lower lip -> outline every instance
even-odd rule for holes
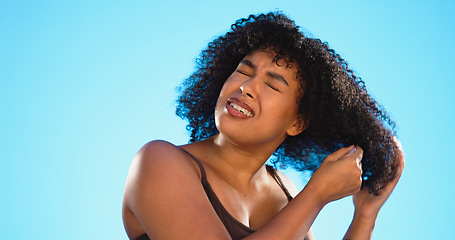
[[[226,108],[229,114],[234,117],[237,118],[244,119],[248,119],[249,117],[235,109],[233,107],[228,104],[226,104]]]

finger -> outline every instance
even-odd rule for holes
[[[356,155],[356,160],[357,164],[361,167],[361,162],[363,158],[363,153],[364,153],[362,148],[358,147],[357,146],[357,150],[353,153],[351,153]]]
[[[338,160],[341,160],[347,158],[352,159],[353,156],[358,166],[361,168],[361,163],[363,156],[363,149],[358,146],[354,146],[354,148],[353,148],[349,151],[343,156]]]
[[[395,188],[401,176],[401,174],[399,174],[392,180],[385,185],[379,192],[381,194],[387,195],[387,196],[391,194]]]
[[[401,142],[398,140],[396,136],[393,136],[393,141],[394,141],[401,152],[404,153]]]
[[[404,157],[401,156],[398,161],[399,161],[397,167],[396,176],[391,181],[387,183],[381,191],[387,194],[391,194],[391,193],[394,189],[396,186],[402,175],[405,165]]]
[[[393,136],[393,140],[398,148],[400,152],[400,157],[401,157],[405,158],[406,154],[405,154],[401,143],[397,138],[396,136]]]
[[[356,152],[356,147],[353,145],[352,145],[348,147],[341,148],[338,150],[327,156],[327,159],[330,160],[335,161],[348,154],[352,154],[352,153]]]
[[[397,170],[397,174],[395,178],[398,178],[398,180],[401,176],[405,166],[405,159],[403,155],[400,155],[399,160],[398,158]]]
[[[393,135],[393,140],[395,144],[399,151],[397,154],[398,155],[396,159],[395,165],[396,169],[396,174],[394,180],[400,178],[405,166],[405,155],[400,141],[394,136]]]

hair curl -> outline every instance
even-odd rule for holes
[[[285,166],[289,164],[299,170],[315,171],[326,155],[341,147],[354,144],[359,146],[365,151],[362,162],[363,174],[363,185],[375,194],[389,181],[394,178],[399,149],[392,137],[396,134],[395,124],[380,105],[369,95],[363,81],[348,68],[348,63],[325,43],[304,34],[294,22],[278,11],[265,14],[251,15],[246,19],[238,19],[226,34],[212,41],[197,60],[196,70],[180,87],[181,94],[178,99],[176,112],[179,117],[188,121],[187,130],[191,133],[190,142],[198,141],[212,136],[218,133],[214,119],[214,111],[218,96],[225,81],[236,68],[239,62],[247,55],[256,50],[270,48],[276,52],[276,60],[281,59],[298,64],[301,88],[301,95],[298,100],[298,112],[307,124],[307,128],[298,136],[289,136],[274,153],[272,162]]]

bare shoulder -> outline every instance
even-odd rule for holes
[[[156,140],[147,143],[138,151],[131,164],[127,179],[125,195],[128,195],[130,189],[143,188],[147,189],[149,184],[151,184],[160,179],[163,181],[167,180],[167,176],[181,174],[184,172],[198,178],[198,173],[191,161],[188,161],[188,156],[180,149],[171,143],[160,140]],[[143,192],[150,192],[148,191],[140,191]],[[132,195],[136,195],[134,192]]]
[[[178,147],[173,144],[166,141],[160,140],[156,140],[147,143],[140,149],[134,158],[131,167],[133,170],[137,167],[144,171],[156,171],[158,167],[170,168],[181,164],[189,166],[193,165],[187,160],[187,155]]]
[[[134,160],[145,161],[158,161],[163,159],[164,158],[180,157],[182,156],[182,152],[178,147],[173,144],[166,141],[160,140],[156,140],[147,143],[140,149],[136,155]]]
[[[206,234],[200,226],[216,225],[211,232],[214,236],[225,233],[221,223],[217,223],[217,216],[206,196],[202,185],[198,168],[189,156],[177,146],[164,141],[153,141],[144,145],[138,152],[132,161],[126,182],[123,205],[123,220],[128,236],[134,238],[146,233],[153,239],[183,239],[190,234],[195,234],[199,236]],[[195,220],[193,216],[204,216]],[[202,231],[196,233],[195,229]]]
[[[158,140],[152,141],[144,145],[137,153],[132,161],[128,174],[126,182],[123,203],[123,210],[122,210],[124,225],[129,237],[134,238],[146,232],[145,225],[154,220],[149,217],[154,215],[149,212],[151,205],[157,205],[156,199],[165,198],[166,192],[171,192],[183,183],[173,182],[181,178],[174,178],[183,172],[196,182],[199,177],[197,172],[191,163],[177,146],[165,141]]]

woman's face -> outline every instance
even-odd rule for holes
[[[282,59],[278,61],[278,66],[274,58],[276,54],[273,50],[261,51],[258,50],[247,56],[240,62],[237,68],[229,77],[224,84],[217,101],[215,112],[215,119],[216,125],[221,134],[238,143],[247,144],[259,144],[270,143],[281,144],[288,135],[297,135],[304,129],[303,122],[298,116],[297,112],[300,83],[297,77],[298,67],[294,62],[290,66]]]

